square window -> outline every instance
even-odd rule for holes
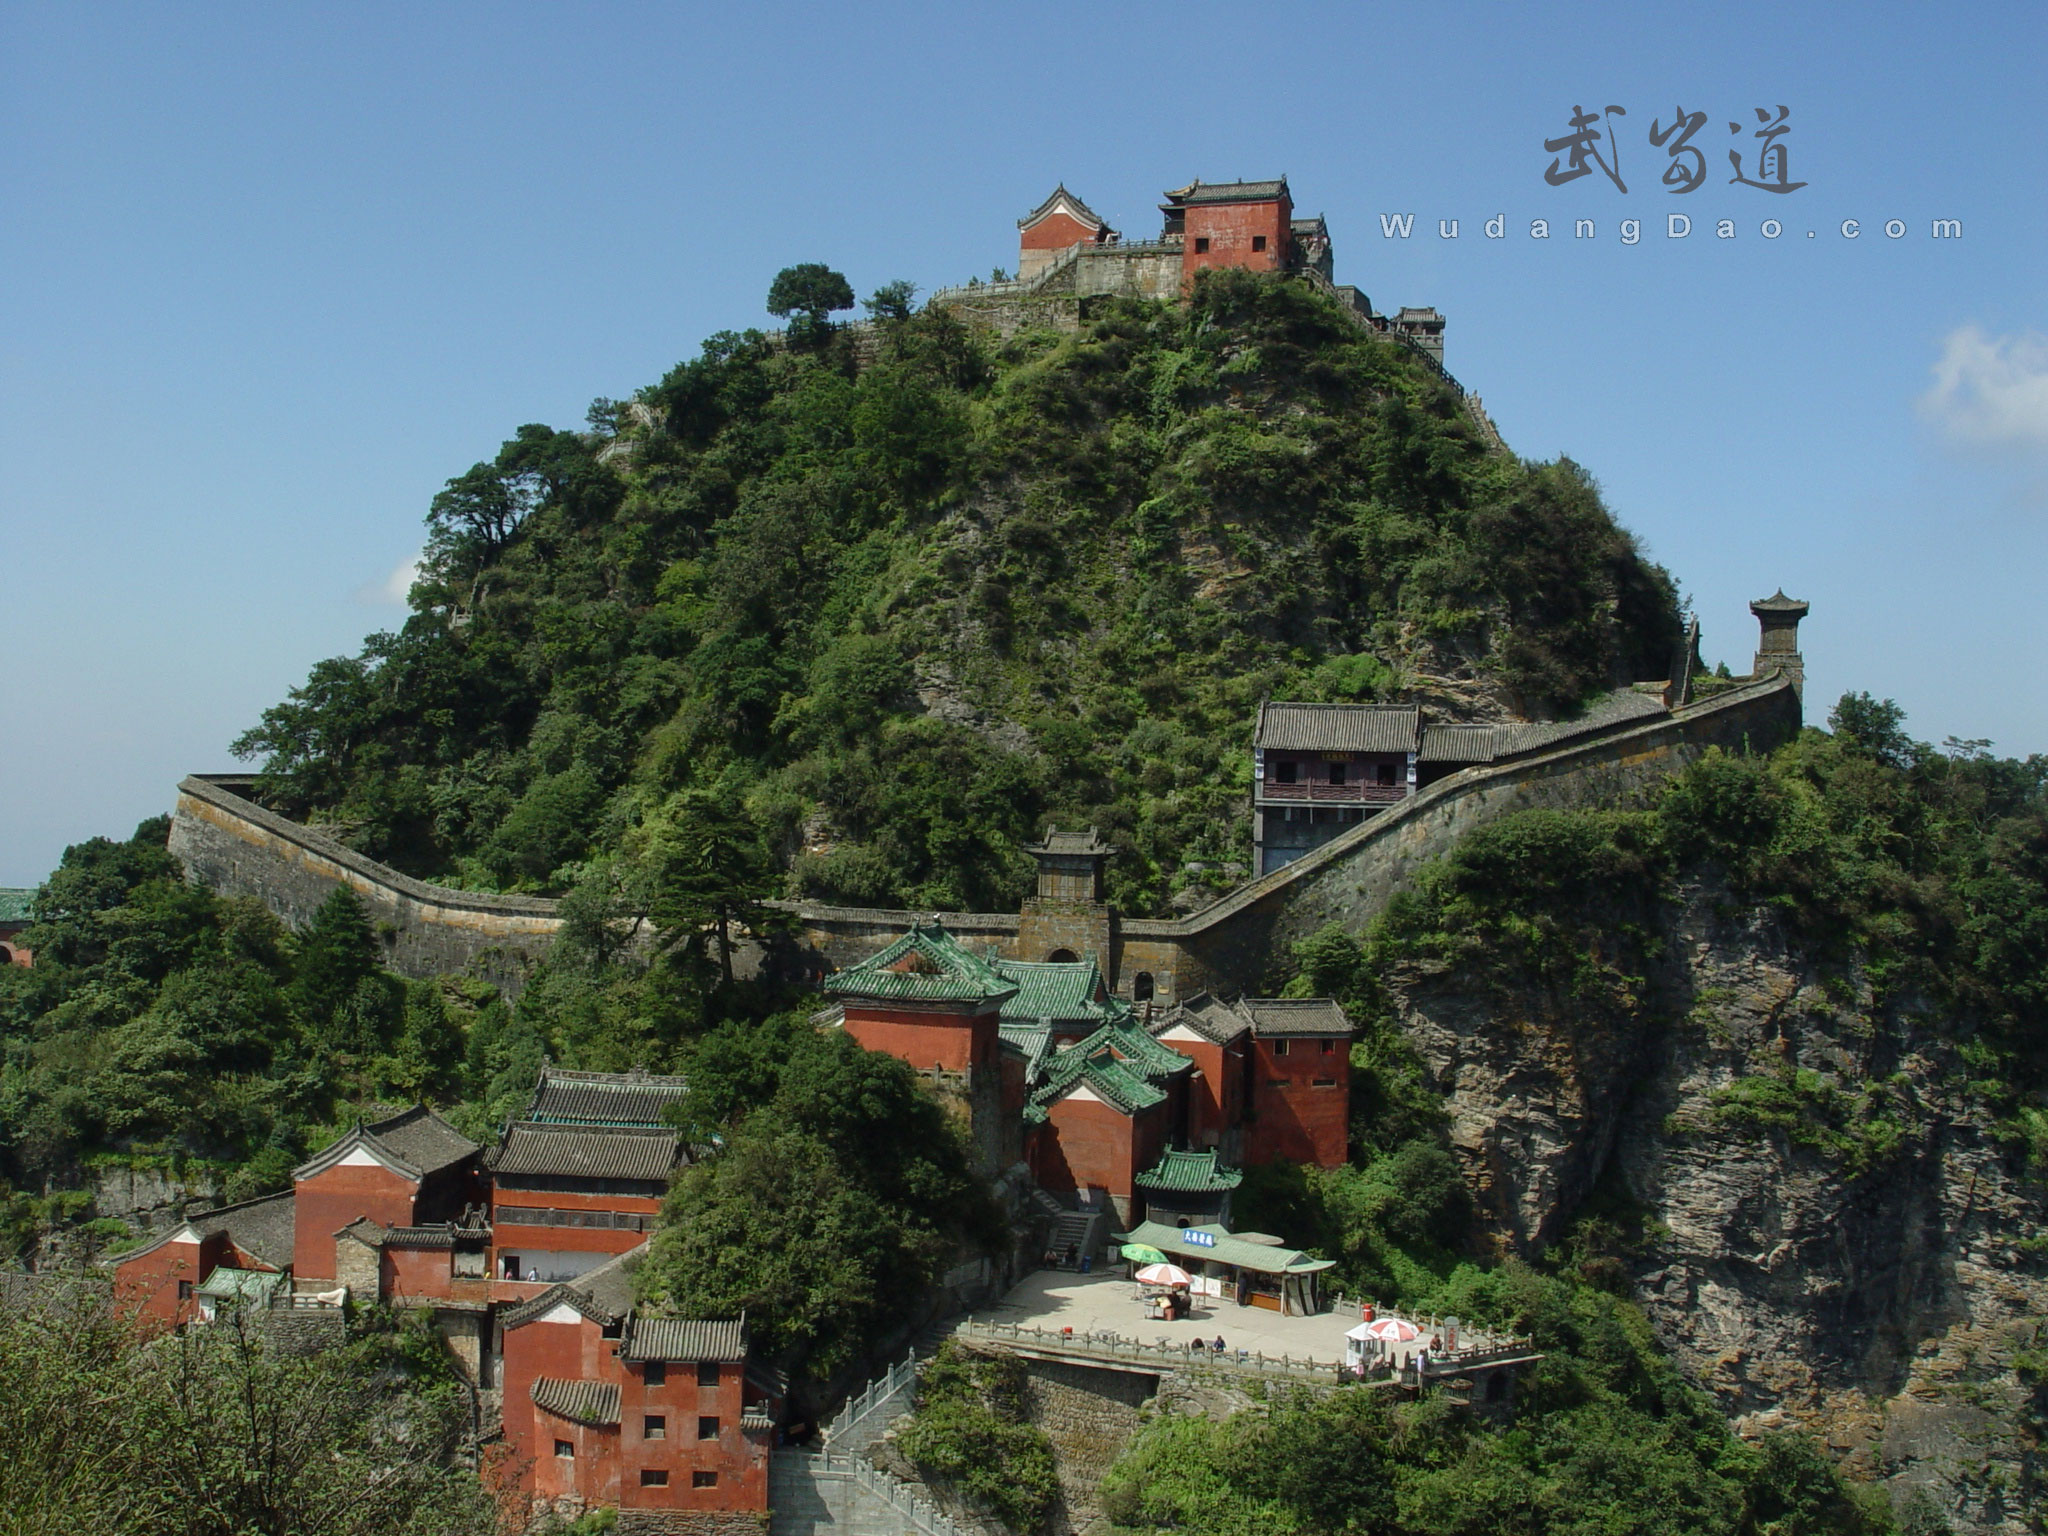
[[[1297,770],[1297,764],[1291,761],[1276,763],[1275,768],[1275,782],[1282,784],[1292,784],[1296,782]]]
[[[700,1416],[698,1420],[698,1440],[714,1440],[718,1438],[720,1431],[720,1419],[715,1416]]]
[[[558,1458],[572,1459],[574,1455],[574,1446],[571,1441],[556,1439],[554,1443],[554,1453]]]
[[[177,1284],[177,1296],[180,1301],[189,1300],[193,1296],[194,1290],[193,1283],[188,1280],[179,1280]]]
[[[693,1470],[692,1475],[692,1488],[712,1488],[718,1486],[718,1473],[714,1470]]]
[[[669,1475],[667,1469],[652,1468],[643,1468],[640,1472],[640,1485],[644,1487],[667,1487]]]
[[[700,1362],[697,1367],[697,1382],[700,1388],[716,1388],[719,1384],[719,1368],[716,1362]]]
[[[1195,249],[1198,254],[1210,251],[1210,237],[1195,237]]]
[[[1325,1055],[1332,1055],[1335,1051],[1336,1042],[1333,1040],[1325,1040],[1321,1042],[1321,1053]]]
[[[1343,785],[1346,781],[1346,766],[1342,763],[1333,762],[1329,766],[1329,782],[1333,785]]]
[[[644,1384],[650,1387],[665,1385],[666,1377],[666,1364],[660,1361],[648,1361],[644,1367]]]
[[[665,1439],[665,1415],[650,1415],[645,1416],[643,1424],[643,1438],[650,1440]]]
[[[1252,249],[1256,252],[1263,252],[1267,247],[1267,237],[1263,235],[1254,235],[1252,239]]]
[[[1289,1040],[1281,1039],[1274,1042],[1273,1050],[1274,1056],[1286,1056],[1289,1052]]]

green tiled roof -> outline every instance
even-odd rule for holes
[[[960,944],[936,919],[927,924],[914,924],[910,931],[876,954],[824,979],[824,991],[837,996],[904,1000],[981,1002],[1012,997],[1018,988],[989,962]]]
[[[1071,963],[995,961],[997,971],[1017,986],[1016,994],[1002,1006],[1003,1020],[1102,1020],[1109,1014],[1097,995],[1103,991],[1099,970],[1093,958]]]
[[[0,888],[0,923],[13,924],[31,922],[33,917],[33,903],[36,893],[34,889]]]
[[[1147,1221],[1118,1240],[1148,1245],[1176,1259],[1194,1258],[1269,1274],[1308,1274],[1330,1269],[1334,1261],[1313,1259],[1296,1250],[1247,1241],[1215,1223],[1184,1229]],[[1185,1234],[1190,1231],[1209,1236],[1214,1242],[1206,1244],[1188,1243]]]
[[[1191,1058],[1154,1039],[1130,1017],[1126,1009],[1124,1015],[1105,1025],[1075,1048],[1084,1049],[1097,1044],[1107,1047],[1125,1067],[1149,1079],[1161,1079],[1187,1071],[1193,1066]]]
[[[1240,1170],[1220,1168],[1216,1151],[1212,1149],[1201,1151],[1166,1151],[1155,1167],[1137,1176],[1136,1182],[1145,1188],[1169,1191],[1206,1193],[1227,1191],[1238,1186],[1243,1176]]]
[[[1166,1095],[1141,1075],[1126,1068],[1103,1044],[1092,1049],[1087,1041],[1050,1058],[1043,1081],[1024,1112],[1026,1120],[1036,1123],[1044,1121],[1052,1105],[1083,1085],[1123,1114],[1132,1114],[1162,1102]]]
[[[266,1301],[287,1279],[282,1273],[265,1271],[231,1269],[225,1266],[217,1266],[194,1290],[195,1295],[219,1299],[236,1299],[260,1302]]]
[[[1037,1081],[1051,1046],[1051,1034],[1046,1024],[1040,1021],[1011,1021],[1006,1019],[999,1023],[999,1035],[1002,1042],[1017,1049],[1025,1058],[1025,1083],[1030,1084]]]

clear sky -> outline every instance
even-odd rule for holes
[[[1015,263],[1015,221],[1061,180],[1129,235],[1152,233],[1164,187],[1286,173],[1302,211],[1327,215],[1339,272],[1383,309],[1432,303],[1449,315],[1447,362],[1525,456],[1573,456],[1698,605],[1709,656],[1746,671],[1755,633],[1744,604],[1779,587],[1814,604],[1804,632],[1810,717],[1848,688],[1896,697],[1921,738],[1989,737],[2001,753],[2048,752],[2042,596],[2048,552],[2048,10],[2041,5],[1148,4],[708,6],[677,4],[5,4],[0,28],[0,886],[39,882],[66,844],[167,809],[183,772],[233,767],[226,744],[320,660],[403,618],[397,594],[431,494],[527,421],[578,426],[590,399],[650,384],[714,330],[758,324],[772,274],[794,261],[825,260],[864,291],[901,276],[927,289]],[[1543,175],[1577,104],[1613,133],[1625,194],[1599,171],[1555,187]],[[1755,108],[1785,105],[1788,195],[1728,183],[1731,146],[1758,180]],[[1677,109],[1702,113],[1703,186],[1677,195],[1663,182]],[[1381,216],[1407,213],[1414,234],[1388,239]],[[1961,220],[1960,239],[1933,239],[1934,218]]]

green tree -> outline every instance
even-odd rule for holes
[[[829,313],[854,307],[855,295],[845,276],[820,263],[802,263],[781,270],[772,282],[765,305],[770,314],[790,319],[791,341],[814,344],[830,332]]]
[[[647,912],[669,947],[681,946],[687,954],[700,955],[707,939],[714,940],[719,976],[726,987],[733,985],[733,927],[740,924],[757,934],[773,931],[782,919],[764,904],[781,886],[759,825],[731,794],[718,790],[691,790],[670,797],[648,821],[640,860]]]

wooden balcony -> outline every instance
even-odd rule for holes
[[[1303,804],[1389,805],[1407,798],[1410,791],[1405,783],[1350,782],[1335,784],[1316,779],[1292,783],[1265,781],[1255,785],[1255,798],[1258,803]]]

